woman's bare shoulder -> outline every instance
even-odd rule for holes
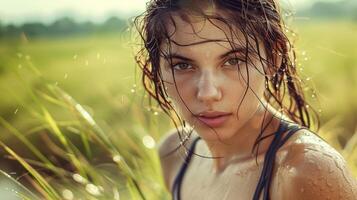
[[[341,199],[350,200],[357,199],[357,181],[353,176],[343,156],[334,148],[318,136],[308,130],[300,130],[300,134],[286,146],[287,151],[284,157],[281,161],[278,167],[274,185],[275,189],[272,195],[274,195],[274,199],[286,199],[289,197],[290,200],[310,199],[318,200],[323,199]]]
[[[164,178],[165,184],[168,190],[171,191],[173,180],[176,175],[186,156],[184,147],[180,143],[184,138],[180,139],[178,131],[176,128],[170,130],[165,134],[163,136],[160,140],[158,144],[158,151],[160,159],[161,167]],[[188,148],[192,144],[193,138],[197,137],[195,132],[189,138],[184,144]],[[180,126],[178,130],[183,130]]]

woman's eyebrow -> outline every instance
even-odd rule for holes
[[[173,53],[166,55],[163,57],[167,60],[172,59],[174,58],[183,60],[193,62],[194,60],[184,56],[180,55],[176,53]]]
[[[220,60],[221,59],[231,54],[235,53],[239,53],[244,52],[246,51],[246,47],[239,47],[232,49],[229,51],[219,56]],[[249,48],[248,51],[249,52],[250,52]]]
[[[164,57],[166,60],[175,58],[178,59],[184,60],[187,61],[194,62],[194,60],[190,58],[184,56],[176,53],[172,53],[170,54],[164,56]],[[230,51],[226,52],[218,57],[220,58],[221,59],[222,59],[227,56],[234,53],[241,52],[245,52],[246,48],[247,47],[240,47],[232,49]],[[249,53],[249,50],[248,51]]]

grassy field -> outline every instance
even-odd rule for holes
[[[168,199],[168,194],[163,187],[155,145],[162,134],[172,126],[168,119],[155,105],[150,108],[140,84],[140,74],[133,61],[132,51],[128,36],[119,34],[107,34],[82,37],[54,38],[23,38],[0,41],[0,118],[1,168],[26,185],[36,185],[41,195],[53,198],[76,199],[80,196],[86,199],[120,199],[140,199],[141,193],[148,199]],[[309,99],[321,113],[322,127],[320,134],[325,138],[345,156],[355,176],[357,177],[357,157],[355,148],[357,143],[356,129],[357,123],[357,37],[357,25],[349,22],[300,22],[294,26],[298,34],[297,44],[299,67],[300,72],[306,81],[315,90],[306,89]],[[19,161],[30,163],[32,167],[18,165]],[[25,170],[33,173],[22,175]],[[31,181],[31,175],[37,182]]]

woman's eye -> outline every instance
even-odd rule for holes
[[[232,58],[228,60],[227,60],[225,64],[223,65],[227,66],[228,64],[228,66],[233,65],[235,66],[240,64],[242,61],[241,59],[237,58]]]
[[[192,66],[186,63],[177,63],[179,64],[172,65],[172,68],[176,70],[181,71],[188,70],[192,68]]]

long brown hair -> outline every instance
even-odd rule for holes
[[[285,32],[289,30],[283,21],[282,16],[281,9],[275,0],[166,0],[152,0],[147,3],[146,11],[134,19],[134,26],[139,34],[143,43],[140,50],[136,53],[135,60],[142,71],[142,83],[145,89],[157,102],[162,109],[173,121],[176,127],[175,117],[181,120],[168,98],[160,72],[160,56],[165,54],[160,47],[164,42],[169,44],[174,41],[170,40],[170,34],[167,29],[167,24],[172,23],[176,28],[172,13],[178,13],[182,19],[190,23],[190,16],[195,15],[200,16],[209,21],[213,24],[212,19],[222,22],[229,27],[230,32],[234,34],[234,28],[238,28],[242,32],[245,39],[245,45],[247,49],[252,47],[255,49],[258,45],[259,40],[263,43],[266,54],[266,59],[262,57],[258,47],[254,53],[259,59],[261,63],[269,66],[268,71],[264,71],[266,90],[264,94],[265,100],[276,109],[288,116],[293,122],[310,129],[314,125],[318,131],[320,122],[318,113],[306,102],[302,86],[304,84],[303,80],[299,78],[297,70],[295,49]],[[257,138],[252,151],[259,146],[259,142],[264,139],[261,133]],[[206,10],[213,7],[217,14],[207,14]],[[281,57],[281,62],[276,63],[276,56]],[[246,52],[246,60],[249,60],[248,49]],[[178,130],[181,141],[182,139],[182,133]],[[249,75],[247,83],[247,92],[249,85]],[[218,15],[219,12],[224,12],[224,15]],[[231,46],[236,45],[230,41]],[[251,44],[249,40],[255,41]]]

